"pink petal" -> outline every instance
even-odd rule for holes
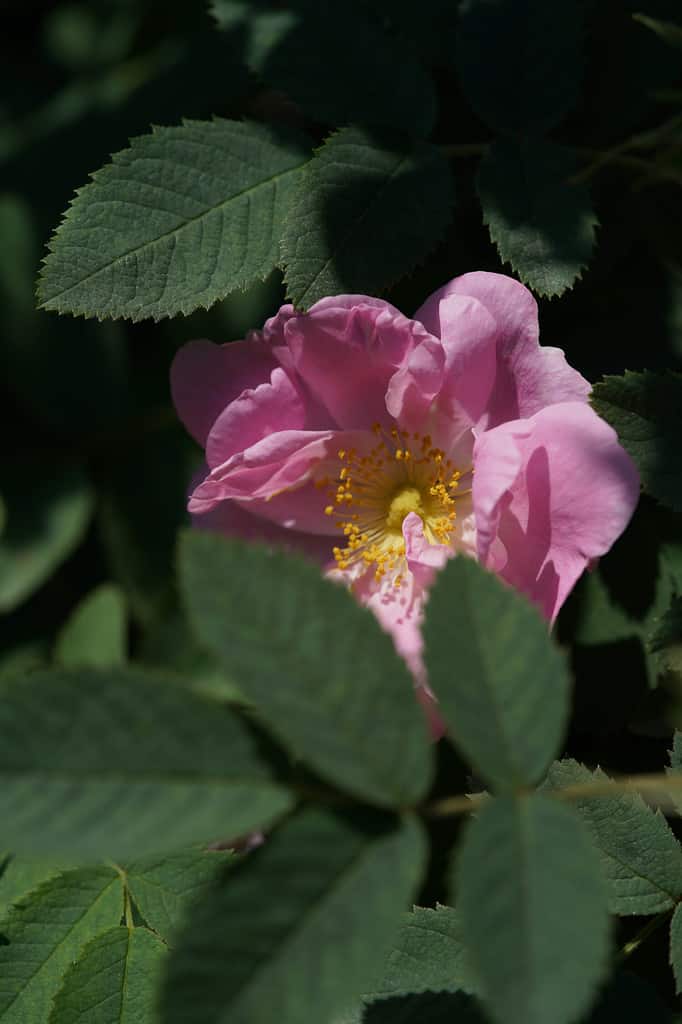
[[[305,423],[305,409],[299,393],[285,370],[281,367],[275,367],[267,380],[254,388],[245,390],[231,401],[214,422],[206,442],[206,459],[210,467],[214,468],[224,463],[232,456],[255,444],[262,439],[284,430],[298,430],[303,428]]]
[[[344,428],[369,428],[375,421],[387,422],[384,396],[390,379],[419,341],[427,336],[421,325],[409,320],[387,303],[364,296],[338,296],[324,299],[314,305],[308,313],[289,319],[283,328],[291,360],[310,397],[324,406],[335,425]],[[284,355],[278,350],[278,357],[284,365]]]
[[[628,524],[639,496],[638,474],[629,456],[619,444],[614,430],[584,403],[562,403],[545,408],[523,423],[504,424],[478,438],[474,455],[474,506],[479,537],[479,558],[490,565],[490,538],[492,534],[504,545],[507,560],[500,575],[537,604],[546,617],[552,621],[578,578],[592,560],[606,553]]]
[[[494,388],[483,426],[489,428],[510,420],[531,416],[547,405],[563,402],[586,401],[590,390],[590,384],[567,363],[561,349],[539,346],[537,305],[530,292],[517,281],[505,275],[483,272],[473,272],[456,278],[434,293],[415,314],[430,333],[443,338],[448,337],[452,328],[447,312],[447,299],[454,295],[470,296],[478,300],[491,314],[497,325],[497,371]]]
[[[276,362],[268,346],[258,338],[247,341],[239,341],[220,346],[203,339],[191,341],[178,351],[173,361],[170,373],[172,398],[179,415],[188,431],[203,447],[213,424],[224,408],[247,388],[253,388],[268,380]]]

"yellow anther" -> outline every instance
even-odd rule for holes
[[[324,511],[325,515],[329,516],[333,514],[335,508],[331,505],[327,505],[329,506],[326,506]]]

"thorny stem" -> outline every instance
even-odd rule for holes
[[[682,791],[682,775],[654,773],[612,779],[602,779],[590,782],[572,784],[557,790],[547,790],[544,795],[564,801],[610,796],[620,793],[659,794],[672,791]],[[442,799],[426,806],[423,810],[428,817],[445,817],[468,813],[477,810],[489,797],[488,793],[483,792],[469,795],[462,794]]]

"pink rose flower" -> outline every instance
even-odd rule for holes
[[[418,683],[425,687],[420,628],[429,585],[446,560],[460,553],[472,556],[529,597],[551,623],[583,570],[611,547],[628,523],[638,498],[638,474],[612,429],[588,406],[589,383],[567,364],[562,350],[539,346],[537,306],[528,289],[504,275],[476,272],[458,277],[432,295],[410,320],[385,301],[363,296],[325,297],[303,315],[287,305],[245,340],[218,347],[204,340],[190,342],[176,355],[171,374],[173,399],[185,426],[205,449],[207,472],[192,492],[188,507],[196,524],[246,538],[287,545],[317,559],[328,576],[345,583],[391,635]]]

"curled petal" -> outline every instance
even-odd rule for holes
[[[284,331],[289,358],[310,398],[324,408],[334,425],[343,428],[369,428],[375,421],[386,422],[385,395],[389,380],[419,341],[427,336],[422,326],[408,319],[388,303],[362,296],[340,296],[321,300],[310,311],[287,320]],[[278,357],[282,362],[285,357],[278,349]]]
[[[568,364],[562,351],[556,348],[540,346],[537,305],[531,293],[517,281],[504,275],[485,272],[472,272],[456,278],[434,293],[415,314],[431,334],[444,338],[452,334],[453,322],[448,313],[448,301],[453,295],[474,297],[485,307],[496,323],[496,373],[493,391],[481,425],[490,428],[507,421],[531,416],[547,405],[563,402],[586,401],[590,391],[590,383]]]
[[[268,345],[258,338],[251,340],[234,342],[224,345],[217,345],[203,339],[192,341],[182,347],[175,356],[170,371],[171,391],[174,404],[186,428],[199,444],[204,446],[212,426],[224,409],[246,389],[251,389],[268,380],[277,363]]]
[[[522,424],[512,422],[485,433],[476,442],[474,457],[474,500],[481,561],[490,565],[491,537],[503,544],[507,562],[501,570],[502,577],[533,600],[549,620],[553,620],[579,576],[592,561],[607,552],[626,527],[638,500],[639,484],[637,472],[629,456],[619,444],[614,430],[583,403],[563,403],[546,407]]]

